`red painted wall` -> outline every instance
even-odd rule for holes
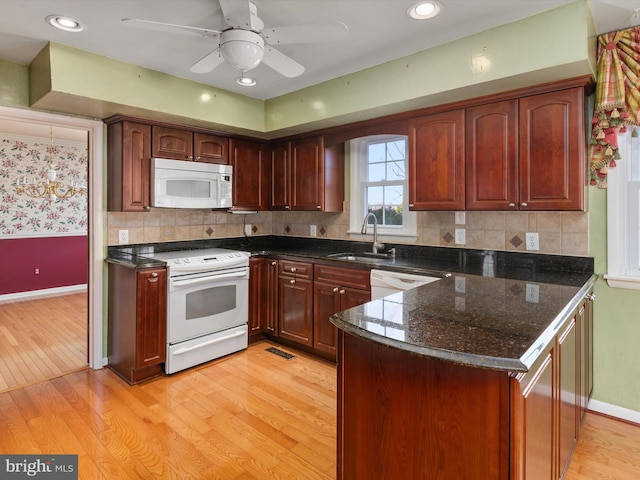
[[[87,284],[88,274],[88,236],[66,236],[64,237],[48,237],[13,239],[0,239],[0,295],[66,286]],[[39,274],[34,274],[35,268],[39,269]]]

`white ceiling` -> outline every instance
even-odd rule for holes
[[[373,66],[441,44],[567,4],[574,0],[440,0],[444,9],[434,20],[418,21],[408,18],[405,11],[415,0],[253,0],[258,9],[258,15],[267,27],[302,24],[327,21],[341,21],[349,27],[347,40],[335,43],[285,45],[277,48],[307,68],[305,73],[298,78],[284,78],[265,65],[260,65],[250,74],[258,79],[258,85],[250,88],[237,86],[234,79],[240,74],[224,63],[208,74],[189,73],[189,67],[218,46],[215,39],[131,28],[120,23],[121,18],[135,18],[221,30],[225,28],[218,0],[0,0],[0,59],[28,65],[48,41],[52,41],[256,98],[267,99]],[[633,12],[640,6],[640,0],[589,0],[598,33],[625,28],[637,23]],[[87,31],[80,33],[71,33],[54,29],[44,19],[51,14],[72,16],[86,25]]]

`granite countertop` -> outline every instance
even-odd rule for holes
[[[369,251],[372,243],[292,237],[269,236],[265,237],[249,237],[117,247],[109,247],[107,262],[124,264],[133,268],[162,267],[165,263],[148,256],[152,253],[217,247],[248,251],[255,255],[270,255],[345,266],[380,269],[439,276],[443,279],[421,287],[389,296],[336,314],[330,319],[336,326],[346,332],[413,354],[427,356],[466,365],[512,372],[526,372],[533,363],[538,354],[552,339],[556,329],[579,304],[597,279],[592,258],[510,252],[496,252],[454,248],[401,245],[386,245],[397,250],[396,258],[356,261],[331,258],[336,253]]]
[[[427,356],[465,365],[514,372],[526,372],[537,358],[537,354],[551,341],[558,327],[578,305],[598,277],[592,274],[583,274],[582,281],[572,285],[543,283],[505,278],[492,278],[463,274],[455,274],[450,277],[404,292],[400,292],[336,314],[330,320],[345,332],[414,354]]]

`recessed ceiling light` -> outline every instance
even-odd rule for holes
[[[242,76],[237,78],[236,77],[236,81],[239,85],[244,86],[255,86],[257,83],[256,79],[249,77]]]
[[[50,15],[46,17],[46,21],[51,25],[56,28],[66,31],[73,32],[79,32],[83,31],[87,28],[78,21],[70,17],[65,16],[61,15]]]
[[[425,19],[431,18],[439,14],[442,9],[442,5],[440,2],[431,0],[432,1],[421,1],[414,4],[407,10],[407,13],[411,18],[420,20]]]

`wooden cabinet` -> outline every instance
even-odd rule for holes
[[[108,125],[108,211],[137,212],[150,210],[150,186],[151,126],[129,121],[118,121]]]
[[[117,264],[109,264],[108,345],[109,367],[131,385],[161,374],[166,355],[166,320],[167,298],[167,280],[165,268],[152,268],[138,270]]]
[[[518,100],[506,101],[468,108],[465,113],[466,187],[466,210],[492,210],[515,209],[518,201],[518,159],[517,154],[518,130]]]
[[[586,409],[591,392],[592,338],[590,334],[590,309],[593,296],[590,292],[585,299],[571,315],[559,328],[556,336],[527,373],[512,377],[511,420],[511,480],[555,480],[565,478],[573,451],[578,441],[581,419]]]
[[[337,346],[337,328],[328,320],[333,314],[370,301],[370,270],[334,267],[316,264],[314,268],[314,328],[313,345],[315,349],[329,354],[335,357]]]
[[[284,260],[279,260],[278,294],[279,302],[279,337],[310,347],[313,347],[313,263]]]
[[[270,210],[291,210],[291,142],[285,142],[272,145],[270,149],[271,185],[270,200]]]
[[[248,324],[249,336],[264,332],[266,318],[265,317],[266,299],[264,286],[266,282],[266,260],[261,257],[251,257],[249,263],[250,274],[249,281],[249,315]]]
[[[194,161],[212,163],[229,164],[229,159],[228,153],[229,145],[229,139],[225,137],[201,132],[193,132],[189,130],[162,126],[153,126],[152,133],[152,156],[155,157],[189,161]]]
[[[233,170],[233,210],[267,210],[269,189],[268,184],[268,168],[264,143],[244,141],[230,139],[231,163]]]
[[[574,87],[555,91],[526,96],[415,118],[410,122],[409,137],[409,189],[410,209],[415,210],[584,210],[585,164],[585,140],[583,126],[584,87]]]
[[[337,212],[343,210],[344,190],[344,146],[340,145],[325,148],[323,136],[318,136],[296,140],[291,142],[278,143],[271,147],[270,153],[271,173],[271,210],[292,210]]]
[[[409,206],[411,210],[465,210],[464,110],[460,109],[412,119],[409,125]]]
[[[519,165],[520,169],[519,200],[520,209],[535,210],[580,210],[584,209],[585,165],[584,102],[584,87],[570,89],[524,97],[519,100]]]
[[[278,279],[279,271],[278,260],[271,258],[265,258],[265,281],[264,285],[265,293],[265,322],[264,326],[265,332],[273,336],[278,336],[279,331],[278,324],[279,313],[278,292]]]

